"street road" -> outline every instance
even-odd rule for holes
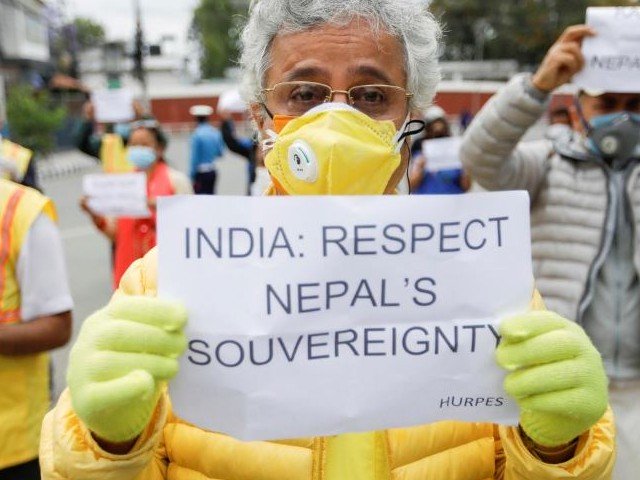
[[[74,315],[74,337],[67,347],[53,353],[54,372],[54,399],[58,396],[65,387],[65,374],[70,347],[74,342],[83,320],[89,315],[106,304],[112,293],[111,285],[110,244],[94,227],[91,221],[79,208],[79,200],[82,194],[82,174],[77,174],[53,180],[43,180],[42,185],[46,194],[54,200],[59,214],[59,223],[63,239],[72,293],[75,302]],[[225,195],[242,195],[246,192],[247,173],[246,160],[229,152],[219,163],[218,193]],[[189,140],[186,134],[171,136],[167,157],[171,166],[185,173],[188,173]],[[83,155],[75,151],[57,154],[50,160],[55,161],[65,157]],[[97,164],[95,169],[87,173],[100,173]]]

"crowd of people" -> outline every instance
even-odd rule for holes
[[[239,137],[231,113],[198,104],[190,110],[197,126],[192,136],[188,176],[172,168],[166,157],[167,138],[159,123],[136,106],[133,122],[98,127],[88,103],[79,139],[80,150],[99,159],[105,173],[146,172],[148,218],[110,218],[95,213],[85,197],[79,203],[94,225],[113,244],[113,299],[82,322],[69,359],[66,389],[50,411],[48,352],[70,341],[72,305],[54,204],[35,190],[8,179],[0,180],[0,419],[0,480],[143,479],[243,479],[376,480],[403,478],[538,480],[563,478],[633,480],[640,471],[640,294],[640,91],[622,93],[580,88],[572,105],[550,108],[553,91],[566,84],[584,67],[582,41],[599,33],[584,25],[570,27],[556,41],[535,73],[517,75],[473,117],[465,111],[458,166],[433,170],[425,144],[455,136],[448,114],[433,103],[439,79],[438,58],[442,29],[423,3],[400,0],[254,0],[242,37],[242,64],[247,105],[257,132],[255,138]],[[247,194],[280,196],[307,195],[456,195],[476,191],[527,190],[531,199],[531,235],[536,290],[530,311],[503,322],[496,360],[507,373],[505,388],[521,409],[518,427],[480,423],[445,422],[400,429],[317,438],[246,443],[182,421],[172,411],[167,382],[177,375],[187,341],[183,330],[189,318],[182,303],[157,297],[156,198],[188,194],[215,195],[219,161],[227,149],[247,160],[250,183]],[[522,139],[544,115],[550,125],[545,135],[531,142]],[[316,152],[305,165],[291,163],[291,148]],[[215,112],[222,121],[218,129],[211,124]]]

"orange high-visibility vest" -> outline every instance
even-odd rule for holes
[[[49,356],[44,354],[13,357],[0,356],[0,470],[32,460],[38,456],[39,439],[42,421],[50,405],[49,390]],[[15,271],[21,248],[32,224],[40,214],[44,213],[54,220],[56,219],[54,207],[51,201],[36,191],[5,180],[0,180],[0,324],[11,324],[20,322],[21,294]]]

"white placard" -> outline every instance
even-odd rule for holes
[[[427,163],[426,168],[428,171],[435,172],[444,170],[461,169],[462,165],[459,156],[460,149],[462,141],[462,137],[446,137],[446,138],[427,140],[423,142],[422,150]]]
[[[95,120],[100,123],[110,123],[129,122],[135,118],[135,113],[133,107],[133,103],[134,99],[132,91],[127,89],[104,89],[106,90],[95,91],[92,95],[92,101],[94,108]]]
[[[527,309],[533,292],[528,195],[522,191],[461,196],[299,197],[170,197],[159,200],[159,295],[164,298],[182,300],[190,311],[187,332],[190,347],[181,360],[180,373],[170,386],[175,413],[192,423],[245,440],[292,438],[410,426],[448,419],[516,424],[519,409],[501,388],[505,374],[494,360],[499,319]]]
[[[148,218],[151,214],[148,208],[146,174],[141,172],[122,174],[96,174],[86,175],[83,179],[83,193],[88,199],[88,206],[95,213],[102,216],[115,217]]]
[[[596,36],[585,39],[583,45],[583,53],[585,57],[585,67],[574,79],[574,83],[582,88],[607,92],[640,92],[640,7],[589,7],[587,11],[587,24],[597,32]]]
[[[223,93],[220,97],[217,106],[217,111],[220,112],[225,111],[231,113],[245,113],[248,109],[248,105],[242,98],[239,90],[231,90]]]

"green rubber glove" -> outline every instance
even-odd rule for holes
[[[534,311],[502,322],[500,330],[502,339],[497,351],[497,361],[504,368],[512,372],[506,378],[504,386],[507,393],[515,398],[521,409],[521,425],[527,435],[535,442],[543,446],[552,447],[566,444],[590,429],[600,419],[607,409],[608,399],[607,380],[600,355],[582,328],[552,312],[544,311]]]
[[[73,406],[79,418],[101,439],[116,443],[133,439],[143,432],[153,413],[161,392],[162,383],[174,377],[178,370],[178,358],[186,349],[186,339],[182,331],[187,321],[187,312],[181,304],[148,297],[121,297],[114,300],[105,308],[95,313],[84,322],[78,339],[71,352],[67,378]]]

